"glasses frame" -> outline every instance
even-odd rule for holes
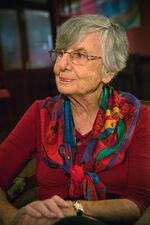
[[[70,56],[71,62],[77,65],[86,65],[86,62],[82,64],[83,63],[79,64],[81,63],[75,63],[74,61],[75,57],[74,59],[74,53],[79,53],[81,52],[79,52],[76,50],[70,52],[63,50],[55,49],[51,49],[53,50],[49,50],[48,53],[50,56],[50,58],[52,53],[57,53],[55,54],[59,53],[62,53],[62,57],[60,54],[61,59],[64,55],[65,54],[69,54]],[[82,54],[85,56],[85,59],[90,60],[95,60],[103,58],[101,56],[89,55],[87,53],[80,53]],[[58,58],[58,55],[55,60],[51,60],[55,62],[52,63],[55,63]]]

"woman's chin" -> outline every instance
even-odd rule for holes
[[[60,93],[66,95],[70,95],[75,94],[75,93],[72,88],[71,88],[57,87],[57,88],[59,92]]]

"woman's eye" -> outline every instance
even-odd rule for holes
[[[74,57],[77,58],[85,58],[87,56],[83,53],[77,52],[75,54],[74,52]]]

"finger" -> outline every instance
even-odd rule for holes
[[[56,220],[45,218],[40,218],[39,220],[38,218],[36,225],[49,225],[56,224],[54,223],[58,220]]]
[[[52,198],[57,205],[61,207],[69,207],[69,203],[65,200],[57,195],[53,196]]]
[[[50,212],[53,212],[56,216],[56,218],[63,218],[64,216],[61,209],[56,203],[57,202],[53,201],[53,199],[50,199],[45,201],[46,206]]]
[[[32,207],[32,205],[28,205],[24,207],[24,210],[26,214],[32,216],[33,217],[40,218],[42,215],[43,214],[39,211],[41,210],[36,209],[36,207]]]
[[[26,206],[26,210],[25,212],[29,215],[34,217],[39,218],[43,216],[47,218],[55,218],[57,217],[55,213],[54,212],[49,210],[47,206],[44,202],[38,202],[40,203]]]

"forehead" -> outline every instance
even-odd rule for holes
[[[101,49],[100,33],[96,32],[95,33],[91,33],[84,36],[83,36],[76,41],[73,45],[69,47],[69,49],[74,50],[79,49],[83,49],[87,51],[99,52]]]

